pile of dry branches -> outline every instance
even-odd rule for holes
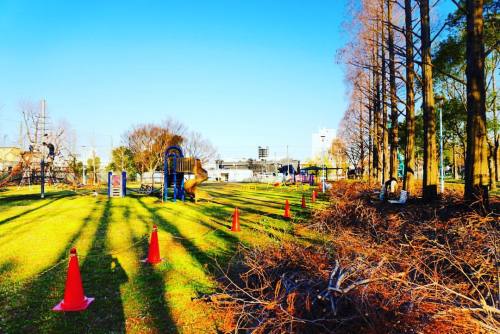
[[[332,255],[332,251],[325,246],[320,248],[305,248],[296,244],[288,243],[279,247],[266,249],[248,248],[241,246],[241,259],[234,268],[239,272],[226,273],[222,280],[225,284],[222,293],[210,296],[210,300],[226,311],[225,331],[246,331],[257,333],[310,332],[312,333],[325,332],[349,322],[353,320],[351,301],[341,298],[355,288],[368,282],[364,280],[353,281],[354,268],[343,268]]]
[[[264,249],[243,248],[236,272],[226,272],[222,302],[216,303],[227,311],[227,329],[246,329],[261,333],[279,333],[284,332],[307,333],[333,332],[393,333],[410,332],[433,333],[481,333],[496,332],[500,328],[498,248],[498,216],[480,216],[463,205],[460,199],[453,194],[449,194],[435,207],[416,202],[401,206],[379,203],[371,199],[373,190],[362,183],[336,183],[332,189],[330,206],[314,216],[309,227],[329,234],[330,240],[326,246],[305,248],[294,244],[284,244],[278,248]]]

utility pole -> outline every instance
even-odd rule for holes
[[[42,101],[42,136],[45,136],[46,134],[46,101],[44,98]]]
[[[35,131],[36,135],[34,139],[35,141],[34,146],[34,150],[37,151],[42,152],[43,142],[47,142],[48,141],[47,130],[47,125],[46,104],[46,100],[42,98],[41,103],[41,111],[38,118]],[[47,152],[43,152],[44,154]]]

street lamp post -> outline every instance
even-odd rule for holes
[[[443,104],[444,98],[441,96],[437,96],[436,99],[437,104],[439,108],[440,131],[440,193],[443,194],[444,192],[444,163],[443,144],[443,121],[442,117],[443,109]]]
[[[322,149],[322,171],[322,192],[325,193],[326,184],[326,171],[325,156],[325,152],[324,143],[325,135],[321,135]]]
[[[443,129],[442,110],[442,106],[438,109],[440,110],[439,115],[440,113],[440,180],[441,195],[442,194],[444,193],[444,166],[443,147]]]

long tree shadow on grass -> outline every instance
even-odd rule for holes
[[[109,254],[110,251],[107,246],[107,237],[111,216],[111,200],[108,199],[105,204],[103,212],[98,222],[91,246],[81,266],[82,279],[86,295],[96,299],[85,312],[69,312],[60,314],[59,321],[55,322],[56,326],[54,332],[68,333],[79,332],[75,328],[86,328],[85,332],[94,333],[120,333],[125,332],[125,320],[120,289],[120,285],[128,281],[128,276],[120,264],[117,258]]]
[[[223,198],[217,200],[213,200],[212,202],[219,205],[226,206],[236,206],[249,213],[265,216],[275,219],[283,219],[283,214],[271,213],[262,208],[262,210],[254,208],[256,206],[262,206],[254,201],[247,199],[243,199],[241,196],[224,194]],[[290,202],[292,214],[297,218],[304,219],[309,217],[310,213],[308,210],[300,208],[299,203]],[[274,210],[284,210],[285,205],[284,198],[283,203],[274,205],[271,209]]]
[[[154,267],[147,263],[141,265],[137,274],[133,279],[133,284],[138,286],[145,311],[151,321],[151,325],[160,333],[178,333],[176,326],[171,314],[169,305],[165,298],[165,282],[160,272],[156,271]],[[143,258],[148,251],[148,243],[146,238],[142,243],[139,238],[132,233],[132,228],[130,224],[131,218],[130,206],[125,206],[124,211],[124,217],[128,225],[131,240],[133,244],[139,243],[137,254],[137,261]],[[147,225],[146,221],[141,219],[144,225]]]
[[[2,225],[9,222],[21,217],[24,215],[31,213],[46,207],[63,198],[64,197],[56,197],[50,200],[46,200],[46,202],[36,207],[28,209],[17,214],[9,217],[2,220],[0,220],[0,225]]]
[[[107,333],[117,328],[124,328],[123,321],[116,324],[108,321],[106,327],[92,327],[96,324],[102,325],[102,322],[94,320],[110,318],[110,312],[118,312],[123,320],[123,308],[116,310],[116,293],[109,295],[114,306],[104,313],[102,309],[98,311],[91,305],[88,311],[80,313],[56,313],[51,310],[60,300],[63,296],[66,276],[68,252],[73,245],[80,237],[85,229],[92,222],[92,212],[102,203],[99,199],[79,228],[72,236],[60,253],[55,263],[58,265],[35,279],[31,283],[21,287],[20,291],[13,291],[6,302],[2,303],[6,316],[6,333],[51,333],[55,332],[76,333],[90,332],[95,333]],[[102,285],[96,286],[96,283],[91,281],[96,278],[88,276],[91,269],[85,269],[85,263],[82,272],[82,279],[87,295],[94,296],[98,292],[105,290],[110,286]],[[96,234],[101,234],[107,229],[110,207],[109,200],[105,205]],[[113,259],[104,259],[102,266],[113,268],[120,274],[119,264],[113,263]],[[101,250],[95,236],[91,250],[91,254],[98,254]],[[113,314],[114,322],[121,317]],[[115,281],[104,283],[113,285]],[[115,291],[120,291],[110,287]],[[104,277],[101,282],[105,281]]]
[[[181,233],[177,227],[177,226],[171,223],[157,213],[158,208],[154,208],[150,207],[143,202],[141,198],[138,201],[150,214],[155,223],[162,229],[176,237],[176,239],[200,265],[204,266],[206,265],[209,270],[215,268],[215,258],[208,253],[200,249],[192,240]],[[218,233],[217,237],[231,244],[236,245],[239,241],[239,239],[231,234],[221,232],[223,233]],[[208,224],[204,226],[216,231],[215,227]],[[225,255],[219,254],[223,257],[216,259],[225,262]]]
[[[245,203],[247,205],[266,207],[273,209],[278,209],[282,207],[286,198],[293,199],[296,197],[294,196],[285,197],[281,196],[275,196],[275,199],[263,199],[262,197],[266,198],[267,194],[260,194],[255,196],[260,196],[260,198],[251,197],[245,196],[241,194],[235,193],[231,193],[215,192],[211,194],[216,199],[215,202],[219,201],[230,200],[237,202]]]
[[[288,221],[284,219],[283,215],[262,213],[264,212],[243,206],[240,209],[240,222],[243,229],[247,228],[258,233],[265,235],[274,240],[280,241],[285,235],[302,240],[307,244],[323,245],[325,241],[320,238],[314,238],[306,236],[301,233],[297,234],[294,227],[301,225],[302,222],[310,220],[312,211],[310,207],[305,209],[297,208],[292,213],[292,219]],[[228,204],[214,202],[208,205],[203,205],[200,209],[203,214],[210,218],[213,223],[218,225],[221,229],[216,231],[220,232],[232,234],[228,232],[231,226],[231,221],[232,209],[227,207]],[[247,213],[254,214],[261,216],[259,220],[254,222],[244,218]],[[200,221],[200,224],[209,225]]]
[[[207,193],[216,197],[224,197],[228,196],[262,202],[264,204],[274,204],[279,203],[286,198],[292,199],[295,198],[300,198],[302,194],[309,196],[311,195],[311,191],[306,191],[300,190],[288,192],[260,191],[253,191],[249,192],[248,190],[240,189],[235,189],[232,191],[228,192],[224,190],[216,189],[206,189]]]
[[[10,221],[13,222],[12,226],[6,225],[2,227],[2,232],[0,235],[0,244],[4,245],[11,241],[15,241],[21,236],[28,233],[35,233],[32,228],[32,225],[36,225],[36,227],[43,227],[44,222],[68,211],[68,208],[59,207],[56,209],[51,207],[50,209],[38,211],[29,217],[28,218],[24,217],[24,220],[19,222]],[[72,198],[68,200],[75,200]]]
[[[111,202],[109,198],[104,205],[104,209],[98,222],[91,246],[85,257],[84,262],[80,264],[80,268],[84,287],[87,296],[96,298],[87,310],[80,312],[57,313],[51,327],[48,331],[58,333],[124,333],[126,329],[124,312],[120,289],[120,285],[128,281],[128,277],[117,258],[110,254],[107,244],[107,237],[111,216]]]
[[[270,216],[272,215],[263,216],[257,221],[253,222],[250,220],[245,218],[245,215],[248,211],[244,208],[240,210],[240,226],[243,231],[251,231],[251,233],[257,233],[276,241],[280,241],[286,236],[292,237],[295,236],[293,225],[284,221],[282,217],[276,218]],[[217,233],[229,234],[231,237],[233,232],[229,232],[231,225],[231,215],[225,207],[221,206],[204,206],[201,210],[204,214],[212,218],[211,221],[221,227],[217,231]],[[200,224],[211,226],[201,221],[200,221]],[[234,244],[230,251],[235,251]],[[239,241],[246,244],[244,240]]]
[[[236,202],[229,202],[231,203],[213,201],[213,205],[206,205],[201,210],[207,215],[221,221],[226,221],[230,220],[231,214],[226,207],[232,205],[239,208],[240,212],[240,217],[242,217],[246,214],[253,214],[263,218],[267,218],[281,222],[290,224],[290,222],[298,223],[308,219],[311,217],[311,209],[308,208],[304,209],[296,206],[291,208],[292,218],[291,220],[286,220],[282,214],[272,213],[250,207],[248,206],[252,203],[245,201],[239,201],[239,205],[235,205]],[[280,232],[284,229],[280,227],[276,227],[271,224],[267,227],[273,228]],[[253,224],[249,224],[250,227]],[[254,223],[254,227],[256,227]],[[283,209],[284,211],[284,204]]]
[[[66,190],[61,190],[63,191],[49,192],[45,193],[45,198],[41,199],[39,193],[27,194],[8,195],[4,195],[0,196],[0,206],[12,205],[14,201],[15,202],[22,202],[20,203],[15,203],[18,205],[24,205],[24,202],[30,202],[35,200],[39,200],[58,199],[66,197],[77,196],[74,192]]]

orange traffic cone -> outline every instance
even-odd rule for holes
[[[306,196],[302,195],[301,208],[306,208],[306,204],[305,197]]]
[[[316,190],[313,190],[312,194],[312,198],[311,202],[314,203],[315,203],[317,195],[317,194]]]
[[[232,224],[231,231],[234,232],[239,232],[241,231],[240,227],[239,218],[239,211],[237,207],[236,207],[233,214],[232,220]]]
[[[285,203],[285,207],[284,218],[288,219],[291,218],[290,207],[290,205],[288,199],[287,199]]]
[[[67,276],[64,295],[64,299],[51,310],[56,311],[79,311],[87,309],[90,304],[94,301],[94,298],[85,297],[82,284],[76,249],[72,248],[70,251],[70,255]]]
[[[158,237],[157,230],[157,226],[155,225],[154,224],[152,233],[148,252],[148,257],[142,262],[147,262],[151,264],[156,264],[161,262],[162,260],[160,256]]]

